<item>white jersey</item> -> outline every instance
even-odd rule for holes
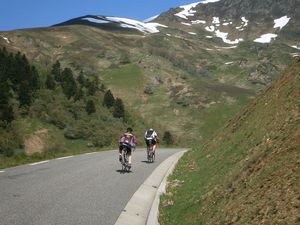
[[[152,140],[156,138],[157,137],[157,133],[153,130],[151,134],[150,132],[152,131],[149,130],[145,132],[145,139],[150,140]]]

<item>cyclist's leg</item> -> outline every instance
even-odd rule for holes
[[[132,151],[133,150],[129,149],[127,155],[128,153],[128,162],[130,166],[132,162]]]
[[[153,149],[154,155],[157,147],[157,143],[155,139],[153,142]]]
[[[145,141],[146,143],[146,151],[147,157],[148,157],[150,145],[149,140],[146,139]]]
[[[122,161],[122,146],[120,144],[119,149],[119,161]]]

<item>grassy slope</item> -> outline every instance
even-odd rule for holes
[[[282,224],[300,224],[300,218],[300,190],[300,161],[299,157],[300,147],[300,62],[298,61],[285,71],[284,75],[262,94],[255,99],[225,127],[221,130],[203,147],[197,147],[183,157],[174,173],[171,177],[167,192],[161,199],[162,201],[160,209],[161,214],[160,219],[161,224]]]
[[[95,28],[83,26],[68,26],[43,29],[24,30],[2,33],[11,40],[10,45],[0,38],[0,46],[4,45],[11,50],[20,50],[36,63],[49,66],[58,58],[61,62],[63,67],[71,67],[78,72],[82,70],[89,73],[98,75],[106,84],[108,88],[113,90],[114,95],[123,99],[126,106],[135,114],[140,116],[150,124],[160,124],[163,128],[182,138],[178,143],[191,143],[195,140],[205,141],[214,131],[222,126],[230,117],[236,113],[254,96],[256,91],[265,87],[260,84],[253,84],[247,79],[249,74],[256,70],[261,61],[267,61],[276,65],[280,71],[284,63],[281,56],[285,54],[284,60],[290,61],[292,57],[286,54],[291,50],[275,44],[268,47],[250,42],[243,43],[235,49],[223,49],[224,44],[219,40],[209,40],[203,35],[195,37],[186,33],[172,33],[172,37],[166,36],[163,32],[148,36],[108,32]],[[153,86],[154,95],[144,95],[144,89],[148,83]],[[123,56],[128,56],[128,64],[121,64]],[[226,62],[234,62],[230,65],[225,65]],[[242,64],[241,59],[248,59]]]

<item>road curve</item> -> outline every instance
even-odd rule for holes
[[[183,149],[158,149],[157,156],[157,160],[152,165],[145,162],[145,149],[134,151],[133,160],[133,167],[131,173],[122,173],[120,170],[120,165],[117,159],[117,151],[108,151],[63,158],[20,166],[1,171],[0,176],[0,224],[21,225],[25,224],[38,225],[59,225],[63,224],[67,225],[88,224],[113,225],[116,221],[129,200],[145,180],[160,163],[170,156],[182,150]]]

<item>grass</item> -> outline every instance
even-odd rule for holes
[[[160,214],[160,224],[165,225],[170,224],[174,225],[185,224],[260,224],[263,220],[270,224],[276,224],[283,219],[288,224],[296,224],[298,210],[292,211],[286,208],[285,202],[293,201],[299,194],[300,177],[296,174],[300,172],[298,159],[300,146],[298,141],[300,137],[300,131],[299,113],[294,114],[300,103],[295,99],[299,99],[299,79],[300,63],[292,65],[282,78],[277,81],[265,92],[255,99],[243,110],[225,126],[220,130],[203,146],[195,147],[181,159],[174,173],[169,179],[169,183],[166,194],[161,197]],[[273,209],[274,214],[267,214],[261,215],[268,207]],[[175,187],[171,185],[180,180],[180,185]]]
[[[40,161],[53,159],[72,155],[76,155],[90,152],[99,151],[104,151],[108,149],[108,147],[104,148],[94,148],[87,147],[87,141],[79,140],[65,140],[63,144],[64,145],[63,149],[60,149],[56,151],[50,151],[42,153],[36,153],[30,156],[26,154],[25,153],[23,149],[17,150],[15,150],[15,155],[11,157],[6,157],[0,154],[0,169],[9,168],[7,167],[12,167],[24,164],[32,163]]]
[[[131,97],[134,99],[136,98],[135,94],[139,94],[142,93],[144,82],[143,74],[139,67],[134,64],[125,64],[127,65],[118,66],[117,68],[113,68],[106,71],[102,77],[106,85],[110,87],[115,95],[120,96],[123,100],[122,96]]]

